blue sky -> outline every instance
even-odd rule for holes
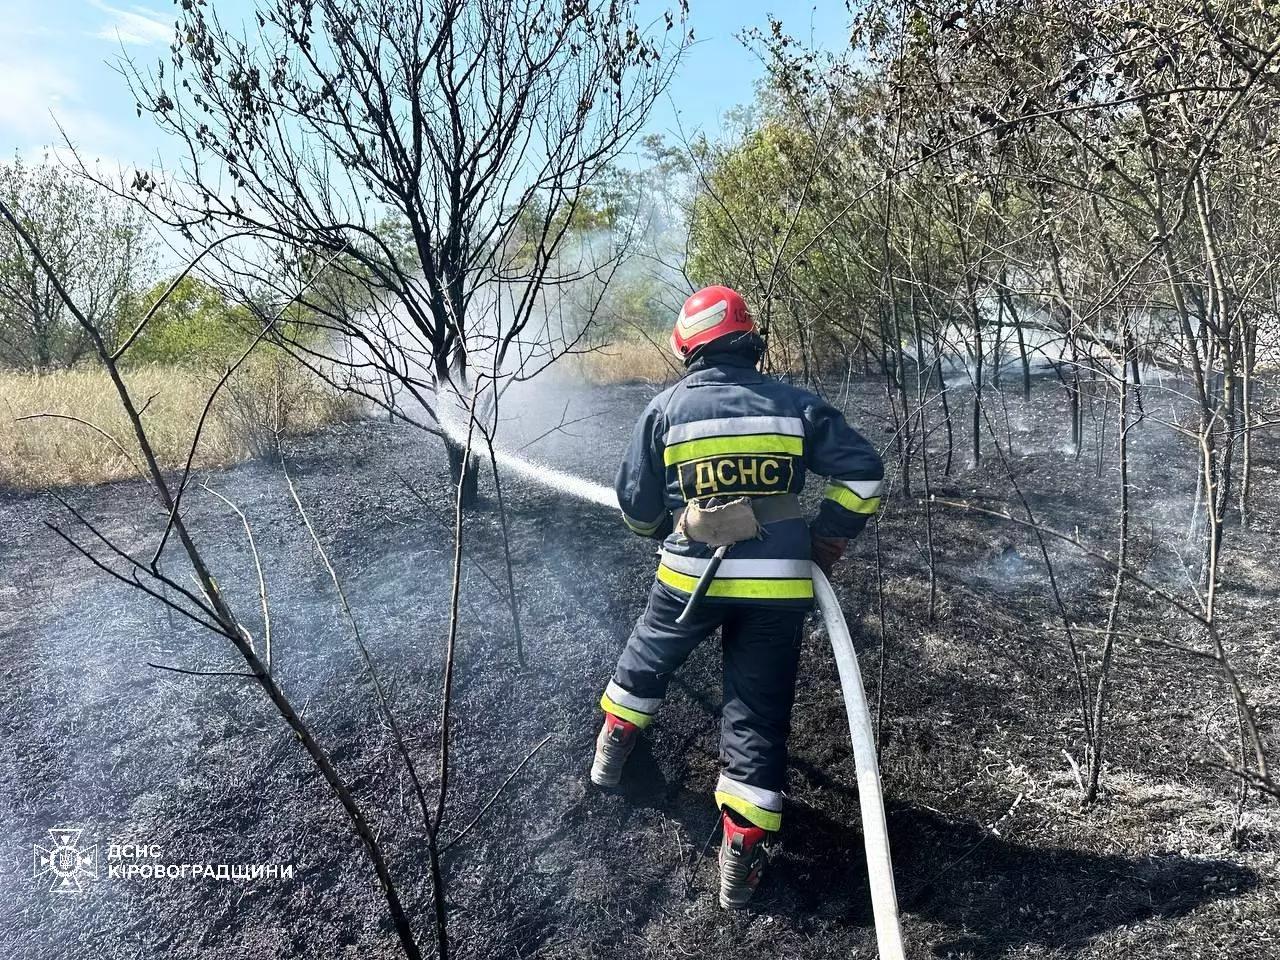
[[[44,145],[59,145],[55,116],[86,155],[113,164],[151,164],[165,144],[146,118],[138,119],[124,82],[109,62],[125,53],[145,62],[166,56],[175,14],[170,0],[134,3],[129,0],[0,0],[0,153],[36,155]],[[780,0],[691,0],[691,19],[697,39],[666,99],[651,121],[651,130],[662,133],[674,130],[676,112],[686,133],[699,128],[713,133],[725,112],[751,100],[753,85],[763,71],[759,62],[734,36],[746,28],[765,25],[769,12],[781,16],[791,33],[838,46],[845,34],[846,15],[843,0],[819,0],[809,3]],[[224,22],[243,17],[253,8],[252,0],[210,0]],[[656,14],[676,1],[643,0]]]

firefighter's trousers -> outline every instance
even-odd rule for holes
[[[600,704],[607,711],[644,727],[651,721],[666,693],[670,679],[696,646],[720,629],[723,654],[723,702],[720,751],[722,771],[714,794],[718,806],[730,808],[766,830],[776,830],[780,827],[789,731],[805,608],[704,599],[686,624],[676,624],[688,598],[655,581],[645,610],[632,632]]]

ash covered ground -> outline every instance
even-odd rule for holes
[[[1067,648],[1033,535],[997,519],[935,506],[940,612],[928,623],[923,504],[899,495],[881,522],[886,630],[882,664],[873,533],[868,530],[836,577],[873,701],[883,700],[885,798],[910,957],[1275,957],[1280,951],[1279,825],[1274,810],[1253,801],[1234,840],[1231,777],[1204,764],[1235,737],[1229,697],[1212,668],[1168,649],[1121,642],[1116,664],[1113,752],[1102,803],[1082,812],[1066,749],[1078,758],[1081,733]],[[852,762],[834,663],[816,621],[806,643],[794,721],[790,800],[781,846],[753,911],[730,917],[714,906],[714,856],[697,857],[717,818],[709,797],[717,767],[719,651],[713,639],[693,655],[616,795],[596,792],[585,782],[600,692],[652,580],[653,545],[629,536],[614,515],[515,479],[506,484],[529,669],[517,668],[508,609],[484,572],[501,580],[501,544],[490,484],[468,529],[447,836],[464,826],[537,742],[552,734],[474,831],[445,855],[453,938],[458,957],[819,957],[875,955]],[[0,780],[1,957],[394,957],[400,955],[371,869],[336,801],[258,690],[237,679],[196,678],[150,668],[148,662],[201,670],[237,670],[228,646],[91,568],[44,525],[69,519],[50,495],[0,495]],[[433,784],[451,544],[448,482],[440,443],[411,428],[366,420],[290,444],[287,454],[300,494],[327,546],[429,787]],[[252,464],[208,475],[206,483],[245,510],[263,557],[271,603],[276,674],[367,805],[425,944],[432,916],[422,826],[333,589],[291,502],[278,466]],[[1090,437],[1079,461],[1066,448],[1064,399],[1046,380],[1029,404],[1009,398],[1014,473],[1042,520],[1110,547],[1115,525],[1114,463],[1097,476]],[[1223,599],[1243,680],[1261,704],[1276,702],[1277,482],[1274,441],[1259,440],[1255,525],[1229,531]],[[507,445],[606,483],[650,387],[543,387],[534,402],[508,403]],[[1164,426],[1134,428],[1135,553],[1148,576],[1185,590],[1184,536],[1195,467]],[[224,591],[252,624],[258,588],[239,518],[198,487],[190,499],[191,520]],[[293,864],[292,879],[245,882],[107,878],[111,840],[155,845],[162,863]],[[108,534],[145,551],[164,521],[140,482],[67,491],[67,499]],[[33,878],[32,848],[66,825],[99,842],[100,876],[78,894],[51,894],[49,877]],[[1060,544],[1050,548],[1072,620],[1100,628],[1112,576]],[[971,470],[960,433],[951,477],[934,468],[935,494],[1001,509],[1016,500],[997,457]],[[1191,643],[1183,622],[1135,590],[1129,626]],[[846,399],[851,419],[884,446],[882,387],[866,382]],[[406,479],[434,505],[429,509],[405,489]]]

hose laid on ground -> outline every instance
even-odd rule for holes
[[[828,579],[817,564],[812,564],[812,575],[816,599],[833,648],[847,713],[855,762],[874,921],[881,960],[903,960],[904,954],[876,748],[876,739],[854,646],[839,603]]]
[[[815,563],[812,570],[816,601],[833,648],[848,718],[855,762],[874,921],[881,960],[903,960],[904,956],[873,726],[854,646],[841,608],[829,581]],[[498,463],[534,482],[585,501],[618,509],[616,494],[611,488],[556,470],[498,449],[494,454]],[[447,417],[440,417],[441,427],[457,442],[466,442],[458,425]]]

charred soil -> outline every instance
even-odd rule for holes
[[[1075,772],[1083,736],[1067,642],[1034,534],[994,517],[934,504],[939,599],[936,619],[928,619],[923,500],[896,495],[880,524],[886,632],[880,632],[875,536],[869,529],[835,577],[874,702],[882,703],[883,769],[904,930],[911,957],[1275,957],[1280,949],[1280,820],[1254,797],[1237,820],[1232,776],[1212,766],[1236,741],[1229,696],[1213,666],[1166,647],[1123,638],[1116,652],[1109,756],[1100,803],[1081,809]],[[482,476],[482,503],[469,519],[446,837],[461,829],[543,736],[551,735],[473,832],[445,855],[453,940],[458,957],[872,957],[875,951],[848,734],[831,652],[815,621],[807,637],[795,710],[787,822],[757,906],[734,916],[714,905],[715,859],[698,855],[717,819],[709,795],[717,770],[719,652],[714,637],[694,653],[616,793],[593,791],[586,778],[601,688],[643,602],[653,571],[653,545],[627,535],[615,516],[515,478],[505,482],[529,667],[518,667],[504,596],[500,533],[489,481]],[[237,670],[227,646],[90,568],[44,525],[70,521],[51,496],[0,494],[0,769],[3,836],[0,957],[393,957],[399,955],[372,872],[334,799],[256,688],[234,678],[189,677],[147,666]],[[289,467],[348,593],[420,768],[434,778],[449,569],[451,491],[439,442],[409,428],[364,420],[290,443]],[[276,674],[367,804],[426,943],[432,910],[421,820],[333,592],[275,466],[252,464],[209,474],[206,483],[238,504],[251,521],[268,577]],[[1117,497],[1111,436],[1100,476],[1088,441],[1080,457],[1063,447],[1063,398],[1045,382],[1028,405],[1010,398],[1011,469],[1040,520],[1112,550]],[[1229,530],[1223,585],[1229,642],[1268,736],[1277,684],[1276,445],[1259,438],[1254,523]],[[512,405],[505,435],[545,460],[606,483],[648,388],[546,389],[537,404]],[[1163,426],[1134,428],[1134,549],[1147,576],[1189,597],[1187,529],[1195,460]],[[197,487],[191,517],[224,591],[252,623],[258,587],[238,517]],[[130,482],[73,490],[68,499],[108,533],[144,550],[164,522],[143,484]],[[32,852],[57,827],[78,827],[99,849],[98,874],[78,894],[51,894],[49,875],[33,877]],[[1061,543],[1048,546],[1072,624],[1101,629],[1113,576]],[[951,476],[934,466],[935,496],[1018,513],[1009,476],[996,455],[969,467],[959,434]],[[109,876],[111,866],[154,864],[293,865],[293,878],[244,881]],[[1194,645],[1185,622],[1135,586],[1127,594],[1123,631]],[[889,443],[878,384],[858,384],[845,406],[877,444]],[[147,844],[146,858],[109,862],[111,843]],[[1096,659],[1097,635],[1080,633],[1087,655]]]

